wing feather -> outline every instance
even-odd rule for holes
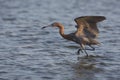
[[[106,19],[104,16],[81,16],[83,17],[79,17],[74,19],[77,24],[77,29],[76,34],[78,34],[83,33],[85,36],[93,38],[96,38],[99,32],[98,28],[97,27],[97,22],[100,22]]]

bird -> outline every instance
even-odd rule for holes
[[[77,52],[77,53],[79,56],[82,51],[82,53],[84,52],[88,58],[88,54],[86,50],[90,50],[93,51],[96,49],[91,45],[97,45],[101,43],[97,41],[96,38],[97,38],[99,33],[99,29],[97,27],[97,23],[102,21],[106,19],[106,17],[104,16],[80,16],[82,17],[78,17],[73,20],[77,23],[75,26],[77,30],[75,32],[68,34],[64,34],[64,28],[63,24],[59,23],[60,22],[55,22],[49,25],[45,26],[42,27],[42,29],[46,28],[47,27],[58,27],[59,29],[59,33],[63,38],[74,42],[80,45],[80,47]],[[86,49],[86,46],[89,46],[90,48],[91,49]]]

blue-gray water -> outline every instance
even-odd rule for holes
[[[120,0],[0,0],[0,80],[120,80]],[[95,46],[96,48],[95,52],[88,51],[89,57],[86,59],[85,54],[81,54],[78,62],[76,52],[78,49],[79,45],[76,44],[63,39],[58,33],[58,29],[54,28],[48,28],[44,30],[41,29],[41,26],[47,25],[53,22],[57,21],[62,23],[65,27],[65,33],[69,33],[74,31],[75,29],[74,27],[75,23],[73,19],[80,16],[84,16],[87,15],[99,15],[106,16],[107,20],[101,22],[98,26],[100,30],[100,34],[98,40],[102,44],[99,46]]]

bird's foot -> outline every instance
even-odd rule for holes
[[[77,52],[77,55],[80,55],[80,52],[84,53],[83,52],[80,48]]]
[[[80,53],[78,52],[75,53],[78,55],[80,55]]]
[[[86,49],[85,52],[87,59],[89,56],[87,52],[86,53]]]
[[[89,56],[87,53],[86,55],[87,59]]]

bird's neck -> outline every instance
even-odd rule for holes
[[[59,31],[60,35],[65,39],[70,40],[74,41],[73,40],[68,34],[64,34],[64,26],[62,25],[58,25],[60,26],[56,26],[59,28]]]
[[[64,34],[64,27],[61,23],[61,25],[58,25],[60,35],[64,38],[66,38],[66,34]]]
[[[62,25],[60,25],[58,26],[60,35],[63,36],[64,34],[64,26]]]

